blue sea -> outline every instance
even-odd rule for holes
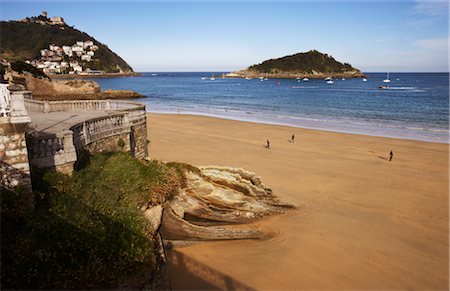
[[[148,97],[139,101],[145,103],[149,112],[192,114],[263,123],[276,124],[315,129],[409,139],[445,143],[449,143],[449,73],[390,73],[391,83],[385,84],[381,81],[386,78],[386,73],[367,73],[367,82],[360,79],[336,79],[333,84],[328,84],[322,79],[312,79],[308,81],[289,79],[270,79],[266,80],[254,79],[222,79],[222,73],[214,72],[176,73],[162,73],[154,72],[135,77],[111,78],[96,78],[102,89],[131,89]],[[389,89],[380,89],[379,85],[388,85]],[[214,74],[215,80],[209,80]]]

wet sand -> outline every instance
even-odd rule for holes
[[[168,252],[170,277],[173,289],[255,289],[259,290],[314,289],[449,289],[449,250],[448,145],[396,139],[346,134],[226,120],[199,116],[148,114],[148,122],[151,157],[155,159],[186,162],[196,165],[219,165],[241,167],[257,173],[281,200],[297,205],[298,209],[262,220],[248,227],[258,227],[277,234],[271,239],[260,241],[236,241],[199,243]],[[387,161],[391,148],[394,153],[393,162]],[[269,137],[272,149],[263,147]],[[296,139],[295,144],[288,141],[294,132]]]

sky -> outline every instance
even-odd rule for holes
[[[224,1],[119,1],[115,0],[105,1],[8,1],[0,0],[0,20],[17,20],[41,14],[42,10],[48,11],[48,17],[62,16],[67,24],[87,33],[113,50],[132,66],[135,71],[230,71],[242,69],[265,60],[315,49],[333,56],[337,61],[346,62],[365,72],[448,72],[449,64],[448,50],[449,8],[447,0],[351,1],[311,1],[238,1],[234,0]]]

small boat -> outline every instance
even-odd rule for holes
[[[206,80],[208,78],[204,77],[201,77],[202,80]]]
[[[250,80],[253,79],[249,77],[245,77],[245,80]]]
[[[367,82],[367,79],[365,78],[362,79],[363,82]]]
[[[264,80],[268,80],[268,78],[264,78]]]
[[[390,87],[389,86],[381,85],[378,87],[381,89],[389,89]]]
[[[211,80],[213,81],[216,80],[213,74],[210,79]]]
[[[328,84],[332,84],[335,82],[331,79],[326,82]]]
[[[390,83],[391,81],[389,78],[389,71],[387,74],[387,78],[383,80],[383,83]]]
[[[333,79],[330,77],[325,78],[326,81],[329,81]]]
[[[305,77],[304,79],[303,77],[303,81],[306,81],[304,82],[309,81],[309,79]]]

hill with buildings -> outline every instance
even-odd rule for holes
[[[99,42],[89,35],[70,26],[65,23],[63,18],[59,16],[48,18],[45,10],[40,16],[28,18],[17,21],[0,21],[1,35],[1,39],[0,58],[10,61],[25,61],[41,69],[48,74],[57,74],[61,73],[74,74],[111,73],[133,73],[133,69],[119,56],[108,48],[105,44]]]
[[[334,78],[351,78],[364,77],[364,74],[347,63],[341,63],[337,61],[331,56],[322,53],[316,50],[312,50],[304,53],[299,53],[275,59],[266,60],[260,64],[253,65],[244,70],[237,71],[229,74],[228,77],[251,77],[292,78],[325,78],[329,77]]]

